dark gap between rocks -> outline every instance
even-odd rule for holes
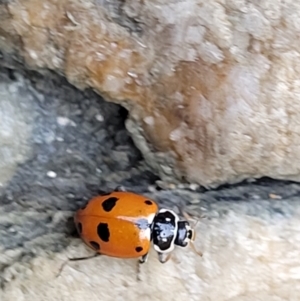
[[[98,95],[90,90],[81,91],[75,88],[64,79],[56,74],[48,72],[43,76],[37,72],[29,71],[18,71],[2,68],[0,72],[0,82],[8,85],[13,82],[19,81],[18,91],[20,98],[20,105],[32,113],[31,135],[27,142],[31,151],[26,161],[18,166],[9,182],[0,191],[0,208],[7,216],[6,220],[0,223],[0,245],[5,249],[24,248],[25,253],[33,247],[47,248],[52,251],[59,251],[68,245],[68,240],[74,229],[69,212],[73,212],[80,207],[91,197],[97,194],[98,190],[111,190],[117,185],[124,185],[130,189],[137,191],[145,191],[149,185],[153,184],[157,178],[147,168],[140,152],[135,146],[124,125],[128,113],[125,109],[118,105],[106,102]],[[58,235],[66,237],[55,242],[52,238],[41,240],[37,239],[45,234]]]

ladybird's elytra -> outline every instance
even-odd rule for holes
[[[144,196],[130,192],[122,191],[115,191],[100,195],[93,198],[83,207],[76,212],[74,219],[78,233],[86,244],[98,253],[109,256],[121,258],[140,258],[141,263],[146,262],[151,243],[153,240],[154,248],[158,252],[160,262],[166,262],[165,255],[169,258],[171,253],[176,245],[183,247],[187,246],[189,242],[194,240],[194,231],[187,221],[180,221],[178,215],[171,210],[165,209],[159,209],[156,202]]]

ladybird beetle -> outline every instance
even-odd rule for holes
[[[187,220],[180,220],[177,214],[171,210],[167,209],[159,209],[157,204],[152,200],[141,195],[130,192],[122,191],[118,190],[97,196],[93,198],[83,207],[76,212],[74,219],[77,230],[83,241],[98,254],[121,258],[140,258],[138,262],[143,263],[147,261],[149,249],[152,241],[160,262],[163,263],[168,260],[175,246],[187,247],[189,242],[193,242],[195,238],[195,233]]]

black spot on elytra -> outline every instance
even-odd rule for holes
[[[102,209],[103,207],[104,211],[109,212],[115,207],[116,203],[118,200],[119,199],[115,197],[111,197],[102,202]]]
[[[91,241],[89,242],[93,249],[97,251],[101,250],[100,249],[100,246],[97,242],[93,241]]]
[[[145,200],[144,204],[145,203],[147,205],[152,205],[153,203],[153,202],[149,200]]]
[[[135,248],[136,252],[140,252],[144,249],[143,248],[139,246]]]
[[[79,222],[77,225],[77,229],[79,234],[83,233],[82,232],[82,224]]]
[[[109,241],[110,234],[109,230],[108,225],[107,223],[99,223],[98,227],[97,228],[97,233],[99,237],[102,241],[107,242]]]

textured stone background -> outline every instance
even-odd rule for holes
[[[261,301],[300,300],[300,201],[300,184],[263,178],[255,182],[251,177],[266,175],[282,178],[299,179],[299,54],[298,23],[300,12],[300,1],[208,1],[134,2],[128,1],[122,6],[119,1],[44,0],[0,1],[0,297],[0,301],[105,300],[142,300]],[[61,270],[66,257],[89,256],[90,252],[76,235],[72,220],[73,212],[99,190],[109,190],[120,184],[157,200],[159,204],[176,210],[179,204],[198,221],[196,247],[204,253],[202,259],[189,250],[176,249],[173,260],[164,265],[159,263],[154,252],[140,271],[141,282],[137,281],[136,261],[101,257],[82,262],[69,263]],[[176,185],[160,181],[150,170],[155,171],[165,178],[187,176],[204,184],[232,182],[248,177],[249,181],[208,191],[195,185]],[[111,101],[123,104],[131,113],[118,105],[106,102],[91,90],[79,91],[67,82],[64,77],[79,87],[93,87]],[[186,161],[177,166],[168,150],[171,145]],[[127,131],[129,131],[139,149],[135,147]],[[174,93],[178,86],[183,94]],[[99,47],[99,41],[104,41],[104,47]],[[174,101],[178,106],[173,112]]]
[[[223,187],[216,190],[206,191],[195,186],[164,189],[154,188],[168,186],[160,182],[155,185],[157,178],[149,172],[139,152],[134,146],[124,127],[126,111],[118,106],[104,101],[92,91],[81,92],[70,86],[63,78],[48,73],[45,78],[33,72],[19,72],[1,68],[0,77],[0,99],[1,115],[5,116],[0,125],[1,144],[0,235],[0,301],[27,300],[39,301],[66,300],[176,300],[233,301],[260,300],[265,301],[300,300],[300,256],[299,251],[300,205],[299,201],[300,184],[262,179],[258,181]],[[136,261],[100,257],[82,262],[70,263],[60,270],[67,257],[85,256],[91,253],[76,236],[71,218],[75,210],[99,189],[110,189],[119,183],[137,192],[142,192],[156,199],[160,205],[176,209],[175,205],[182,204],[187,212],[198,219],[196,247],[205,254],[201,259],[190,250],[176,249],[173,260],[162,266],[153,251],[147,264],[142,267],[140,274],[142,281],[137,281]],[[207,218],[199,219],[204,214]]]
[[[128,130],[152,170],[165,180],[195,182],[207,187],[214,187],[226,183],[234,183],[245,179],[266,176],[279,179],[300,180],[299,123],[300,115],[299,95],[300,91],[300,43],[299,36],[300,1],[262,0],[209,0],[136,1],[72,0],[9,0],[0,2],[0,48],[10,59],[15,58],[30,68],[36,70],[50,69],[64,75],[70,82],[78,87],[92,87],[109,101],[121,104],[129,110],[127,125]]]

